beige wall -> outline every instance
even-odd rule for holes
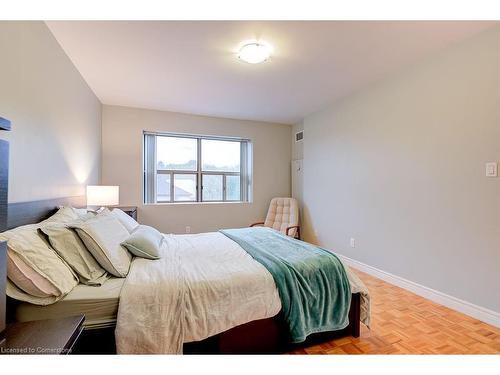
[[[101,104],[89,88],[43,22],[11,22],[1,21],[0,26],[0,116],[12,121],[12,131],[8,133],[2,132],[2,137],[10,141],[10,162],[9,201],[13,202],[79,195],[85,194],[85,185],[89,183],[98,183],[100,170],[100,121]]]
[[[222,228],[246,226],[265,217],[270,199],[276,196],[290,196],[290,156],[291,152],[290,139],[291,126],[286,125],[206,117],[193,115],[104,105],[103,111],[102,154],[102,184],[115,184],[120,186],[120,204],[125,205],[138,205],[139,222],[154,226],[163,232],[172,233],[185,233],[185,226],[190,226],[192,233],[215,230]],[[204,135],[235,136],[249,138],[253,144],[253,203],[225,203],[143,205],[142,194],[142,130],[200,134]]]
[[[500,160],[500,29],[496,28],[457,45],[435,57],[385,80],[305,118],[304,164],[305,238],[367,264],[469,302],[500,312],[500,300],[497,289],[500,284],[500,178],[485,178],[485,162]],[[356,238],[356,248],[349,248],[350,237]]]

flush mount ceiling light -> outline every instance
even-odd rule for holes
[[[261,42],[252,42],[243,45],[240,49],[238,53],[238,58],[248,63],[252,64],[256,64],[264,62],[270,58],[271,52],[271,47],[267,43]]]

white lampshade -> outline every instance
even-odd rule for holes
[[[95,186],[87,185],[87,192],[86,196],[87,200],[87,206],[111,206],[119,204],[119,186]]]

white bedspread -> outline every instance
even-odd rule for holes
[[[165,235],[162,250],[162,259],[154,261],[138,258],[134,260],[121,292],[116,331],[117,353],[182,353],[183,343],[201,340],[239,325],[255,320],[273,317],[281,310],[281,304],[276,286],[270,273],[249,255],[237,244],[222,234],[217,232],[191,235]],[[362,283],[352,272],[348,272],[352,292],[362,292],[362,321],[369,324],[369,303],[367,290]]]

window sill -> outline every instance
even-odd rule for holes
[[[254,202],[234,201],[226,201],[224,202],[180,202],[150,203],[142,203],[142,206],[146,207],[149,206],[182,206],[186,205],[191,206],[198,205],[202,206],[207,205],[246,205],[251,204]]]

